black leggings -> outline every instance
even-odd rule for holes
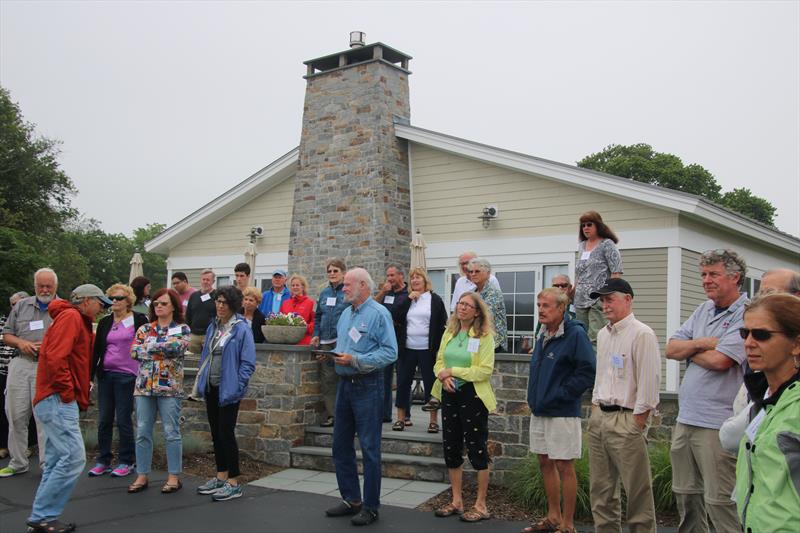
[[[486,470],[490,461],[487,448],[488,432],[488,410],[476,393],[472,383],[467,382],[462,384],[454,394],[443,390],[441,408],[442,412],[444,458],[447,468],[459,468],[463,463],[463,448],[466,441],[467,455],[474,470]]]
[[[235,434],[235,430],[240,402],[223,406],[219,406],[219,388],[210,385],[206,395],[206,406],[209,424],[213,443],[217,472],[228,472],[228,476],[234,478],[240,475],[239,464],[239,452]]]
[[[419,368],[423,383],[426,403],[430,398],[430,394],[435,380],[435,376],[433,370],[436,354],[432,353],[428,350],[417,350],[405,348],[400,353],[397,363],[397,378],[396,407],[405,409],[407,415],[409,415],[411,406],[411,390],[414,378],[417,368]]]

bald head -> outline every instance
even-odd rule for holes
[[[800,296],[800,273],[789,269],[782,268],[768,271],[762,276],[759,292],[761,294],[766,294],[774,292],[784,292]]]

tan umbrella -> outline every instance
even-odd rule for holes
[[[411,252],[411,263],[410,265],[411,269],[418,267],[427,270],[425,250],[427,246],[423,237],[419,229],[418,228],[410,244]]]
[[[139,253],[134,253],[130,261],[131,269],[130,267],[129,283],[137,277],[143,276],[143,259]]]
[[[249,243],[244,252],[245,262],[250,266],[251,280],[254,280],[255,276],[256,252],[255,243]]]

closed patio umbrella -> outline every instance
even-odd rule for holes
[[[427,270],[425,250],[427,246],[423,237],[419,229],[418,228],[410,244],[411,252],[411,264],[410,262],[411,269],[418,267]]]
[[[249,243],[244,252],[244,257],[245,261],[250,267],[251,276],[251,280],[255,280],[255,276],[256,252],[256,248],[254,243]]]
[[[130,261],[131,269],[130,267],[129,283],[137,277],[143,276],[143,259],[139,253],[134,253]]]

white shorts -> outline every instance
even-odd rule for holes
[[[569,460],[581,458],[582,453],[582,442],[581,419],[577,417],[538,417],[531,414],[530,431],[530,451],[535,454],[548,455],[550,459],[559,460]]]

